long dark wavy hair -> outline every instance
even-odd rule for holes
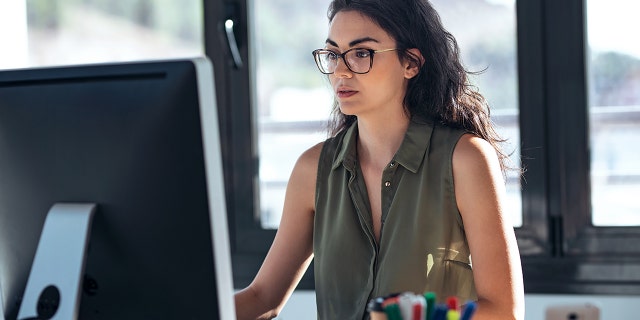
[[[490,118],[489,106],[486,100],[468,80],[468,74],[473,73],[466,70],[461,63],[458,44],[453,35],[444,28],[439,15],[428,0],[333,0],[329,6],[327,15],[330,23],[339,11],[356,11],[368,17],[388,33],[397,42],[398,54],[401,61],[409,61],[421,66],[418,75],[409,80],[406,94],[404,98],[404,107],[410,118],[422,117],[447,126],[463,129],[486,140],[496,149],[503,173],[507,170],[508,155],[502,149],[500,145],[504,140],[498,135]],[[356,121],[356,116],[343,114],[335,100],[329,127],[329,134],[333,136]],[[424,58],[423,63],[408,51],[411,48],[417,48]]]

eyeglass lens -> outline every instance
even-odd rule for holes
[[[366,49],[353,49],[347,51],[342,54],[343,59],[348,69],[356,73],[365,73],[369,71],[372,63],[372,55],[370,51]],[[333,73],[336,69],[340,55],[334,52],[326,50],[321,51],[317,52],[317,59],[318,65],[323,73]]]

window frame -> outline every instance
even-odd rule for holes
[[[246,92],[251,92],[253,83],[249,69],[255,65],[249,58],[249,34],[250,30],[249,13],[249,1],[203,0],[205,53],[212,61],[214,68],[222,145],[226,195],[234,286],[238,289],[248,286],[258,271],[275,237],[276,231],[262,228],[259,218],[258,170],[259,162],[257,151],[256,122],[252,109],[252,95]],[[236,22],[235,36],[243,66],[235,67],[223,23],[230,18]],[[314,289],[312,265],[299,284],[299,288]]]
[[[588,80],[587,76],[586,5],[584,0],[551,1],[522,0],[517,2],[518,18],[518,37],[528,41],[519,41],[520,102],[522,142],[523,162],[531,175],[525,174],[526,183],[523,189],[524,217],[535,220],[525,226],[539,230],[532,235],[516,229],[522,257],[526,293],[625,294],[640,294],[640,249],[628,244],[640,240],[640,227],[594,227],[591,222]],[[523,248],[531,242],[537,243],[538,252],[529,255]]]
[[[516,2],[518,49],[519,95],[519,118],[521,141],[522,163],[526,171],[522,183],[523,225],[515,229],[522,260],[526,293],[567,294],[640,294],[640,248],[632,246],[640,237],[640,227],[593,227],[591,223],[588,124],[589,119],[586,70],[586,5],[584,0],[520,0]],[[205,52],[214,63],[223,153],[235,288],[243,288],[253,280],[275,236],[275,231],[262,229],[258,213],[258,163],[256,129],[252,106],[252,83],[249,35],[251,31],[249,13],[250,0],[204,0]],[[244,67],[234,68],[223,25],[224,21],[231,17],[237,21],[236,38]],[[314,289],[312,264],[297,289]]]

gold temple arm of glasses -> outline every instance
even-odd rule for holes
[[[393,48],[389,49],[375,50],[372,52],[377,53],[385,52],[399,50],[396,48]]]

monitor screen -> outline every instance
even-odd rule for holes
[[[235,319],[225,200],[212,66],[207,58],[85,65],[0,71],[0,301],[6,320],[48,318],[55,315],[39,315],[42,305],[36,306],[26,289],[36,279],[52,288],[58,284],[49,277],[75,278],[67,272],[79,268],[78,302],[72,313],[80,319]],[[80,252],[81,262],[76,264],[68,253],[83,240],[63,242],[76,222],[58,218],[56,224],[48,220],[56,210],[69,205],[90,208],[85,248]],[[61,291],[48,312],[69,301],[69,293]],[[41,304],[46,292],[37,288],[36,299]]]

